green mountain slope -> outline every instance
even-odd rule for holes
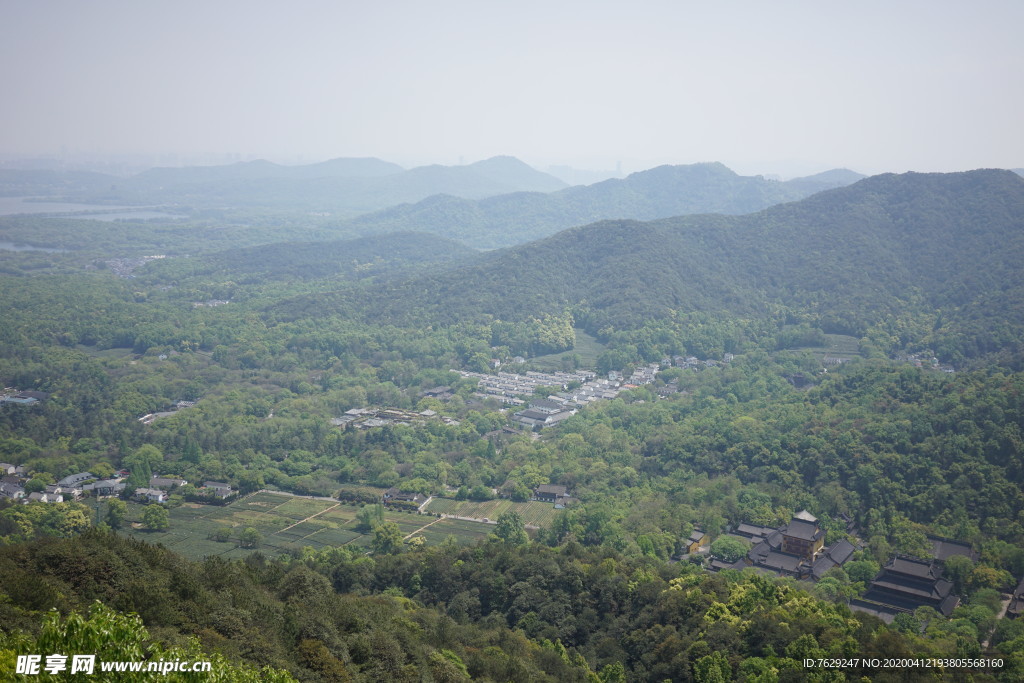
[[[625,218],[647,220],[694,213],[742,214],[759,210],[778,203],[800,199],[815,192],[852,183],[861,176],[850,171],[838,171],[785,182],[770,181],[760,177],[739,176],[720,163],[664,166],[633,174],[624,179],[610,179],[593,185],[573,187],[549,194],[519,192],[476,200],[451,196],[432,196],[416,204],[399,206],[346,221],[341,227],[362,234],[375,234],[397,230],[409,230],[433,232],[482,248],[506,247],[545,237],[567,228],[606,219]]]
[[[152,278],[187,272],[189,276],[206,276],[217,273],[253,281],[265,279],[307,279],[334,276],[367,277],[393,273],[409,274],[418,268],[450,266],[472,260],[479,253],[459,243],[432,235],[413,233],[394,233],[389,235],[325,242],[299,242],[279,243],[229,250],[177,262],[155,263],[150,268]]]
[[[1024,181],[1010,171],[982,170],[964,173],[884,175],[746,216],[701,215],[647,222],[607,221],[565,231],[544,240],[492,254],[476,265],[395,285],[375,298],[374,315],[401,321],[488,319],[516,320],[573,307],[587,312],[593,332],[605,326],[630,327],[677,312],[699,311],[746,316],[788,316],[813,323],[829,332],[863,335],[873,326],[911,316],[937,337],[957,337],[956,353],[972,356],[997,350],[1017,340],[1024,329],[1024,287],[1018,265],[1024,257]]]

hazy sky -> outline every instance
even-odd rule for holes
[[[753,173],[846,166],[864,172],[1024,166],[1024,4],[1021,0],[741,1],[460,0],[438,1],[0,0],[0,154],[172,152],[184,155],[236,153],[285,161],[312,161],[341,156],[375,156],[405,164],[469,162],[499,154],[511,154],[538,166],[559,162],[583,168],[611,168],[619,160],[627,171],[660,164],[720,160],[740,172]]]

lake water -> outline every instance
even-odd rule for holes
[[[0,250],[5,251],[15,251],[19,252],[24,251],[34,251],[52,253],[62,253],[68,251],[66,250],[57,248],[37,247],[26,245],[20,245],[7,241],[0,241]]]
[[[65,213],[83,211],[117,211],[135,208],[133,207],[109,206],[56,202],[40,202],[26,201],[26,197],[0,197],[0,215],[51,213]]]
[[[66,218],[76,219],[106,221],[110,222],[122,220],[125,221],[143,221],[152,219],[183,220],[185,216],[170,214],[163,212],[147,210],[140,210],[138,211],[129,211],[112,213],[66,216]]]
[[[105,221],[128,220],[146,220],[155,218],[179,220],[183,217],[141,207],[101,205],[43,201],[39,202],[27,201],[27,197],[0,197],[0,216],[23,214],[69,214],[79,212],[103,212],[89,215],[71,215],[62,217]]]

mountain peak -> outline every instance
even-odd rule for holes
[[[511,156],[496,156],[468,165],[473,171],[490,180],[517,190],[525,190],[543,192],[551,192],[565,188],[567,184],[555,177],[537,170],[515,157]]]
[[[503,166],[523,168],[533,168],[516,157],[509,155],[498,155],[486,159],[475,162],[469,165],[472,167]]]

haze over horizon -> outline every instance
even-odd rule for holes
[[[467,163],[497,155],[513,155],[543,170],[553,164],[628,172],[666,163],[720,161],[739,173],[805,174],[839,166],[866,173],[1024,167],[1024,90],[1016,86],[1024,72],[1024,44],[1019,39],[1024,5],[1014,1],[867,3],[828,6],[804,1],[775,5],[744,1],[722,6],[656,1],[627,6],[606,2],[520,3],[505,7],[459,0],[441,5],[401,1],[380,6],[312,0],[286,6],[280,3],[100,0],[90,3],[54,1],[0,5],[0,57],[9,68],[0,73],[0,89],[8,106],[0,110],[0,156],[142,155],[225,161],[257,158],[308,163],[338,157],[375,156],[404,165]]]

